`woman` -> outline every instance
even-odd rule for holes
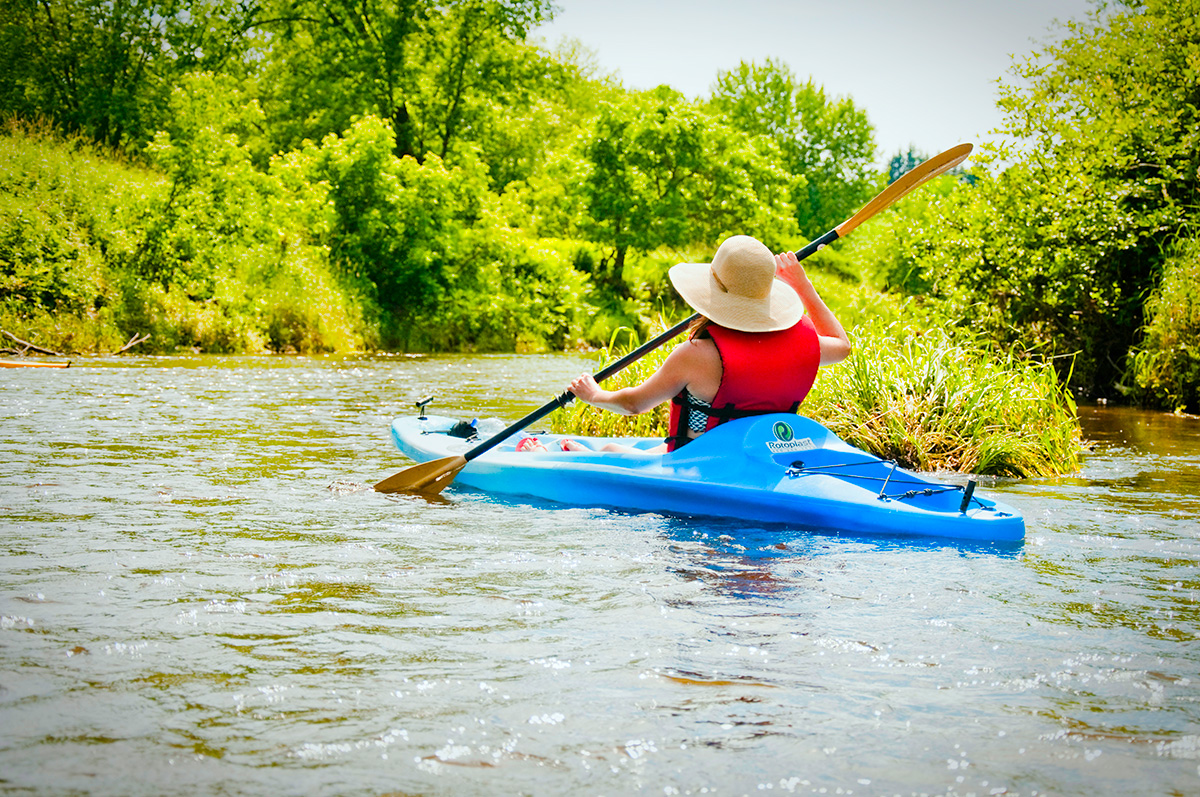
[[[710,264],[680,263],[669,270],[670,280],[684,300],[703,317],[686,342],[676,347],[652,376],[640,385],[612,391],[602,389],[588,373],[572,381],[569,391],[588,404],[621,414],[639,414],[672,399],[670,432],[664,447],[672,451],[710,428],[729,419],[767,412],[795,412],[813,385],[818,367],[840,362],[850,354],[851,344],[839,321],[820,298],[793,252],[773,256],[766,246],[750,236],[733,236],[722,243]]]

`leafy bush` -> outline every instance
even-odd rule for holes
[[[122,247],[128,221],[128,206],[141,194],[158,190],[161,180],[149,172],[119,162],[79,140],[64,141],[42,127],[10,122],[0,135],[0,327],[40,345],[62,351],[95,351],[116,349],[125,339],[113,314],[121,294],[107,254]]]
[[[11,126],[0,139],[0,321],[5,329],[42,345],[62,351],[114,351],[135,334],[151,335],[138,351],[169,351],[181,346],[211,351],[351,350],[362,346],[361,317],[328,271],[328,251],[310,241],[315,203],[324,195],[254,169],[234,132],[253,113],[213,77],[199,75],[174,93],[172,125],[158,136],[150,152],[165,171],[163,175],[96,154],[90,147],[25,127]]]
[[[125,265],[150,285],[131,285],[128,313],[154,329],[158,346],[189,346],[209,351],[315,351],[356,349],[362,345],[361,317],[328,270],[326,249],[314,239],[312,203],[321,201],[325,194],[287,181],[286,176],[257,170],[244,140],[262,117],[255,103],[246,103],[230,79],[207,74],[190,75],[171,95],[171,121],[155,138],[148,151],[169,179],[169,189],[144,203],[144,231],[138,247]]]
[[[1166,261],[1162,283],[1146,303],[1147,321],[1142,339],[1133,356],[1131,372],[1134,394],[1143,401],[1179,412],[1200,413],[1200,239],[1194,239],[1181,246],[1177,255]]]
[[[462,260],[451,276],[446,297],[431,315],[425,347],[455,350],[530,351],[560,350],[576,344],[576,332],[586,314],[586,299],[591,289],[583,275],[573,268],[571,243],[530,239],[517,231],[485,225],[469,235]]]

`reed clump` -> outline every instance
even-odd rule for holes
[[[1014,477],[1047,476],[1078,471],[1081,437],[1075,401],[1050,364],[1013,353],[999,353],[978,340],[955,338],[941,329],[914,330],[895,325],[855,329],[853,356],[842,364],[822,370],[812,394],[805,403],[805,413],[823,423],[846,442],[917,471],[943,470]]]
[[[851,359],[823,370],[800,412],[821,422],[849,443],[914,471],[948,471],[1014,477],[1048,476],[1078,471],[1081,443],[1076,404],[1051,365],[1012,353],[998,353],[978,340],[956,338],[941,329],[913,330],[894,323],[887,326],[864,324],[851,333],[855,348]],[[668,411],[666,404],[643,416],[623,417],[575,402],[550,418],[554,432],[592,436],[666,436]],[[604,383],[610,390],[642,382],[660,365],[671,345],[650,354]],[[619,345],[612,343],[600,353],[600,362],[610,362],[635,348],[638,341],[628,340]]]

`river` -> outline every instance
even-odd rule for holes
[[[439,414],[515,419],[544,402],[592,361],[574,355],[424,357],[141,357],[79,361],[69,369],[6,369],[0,373],[0,530],[0,793],[119,795],[839,794],[1171,795],[1200,794],[1200,420],[1126,409],[1081,407],[1085,436],[1094,444],[1079,475],[1054,479],[982,482],[979,490],[1013,505],[1027,517],[1027,540],[1016,549],[844,536],[506,500],[452,487],[441,501],[379,494],[361,488],[407,465],[390,444],[388,422],[429,393]]]

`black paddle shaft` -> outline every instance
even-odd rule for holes
[[[794,253],[798,260],[803,260],[810,256],[825,246],[836,240],[840,237],[837,230],[833,229],[814,240],[804,247]]]

